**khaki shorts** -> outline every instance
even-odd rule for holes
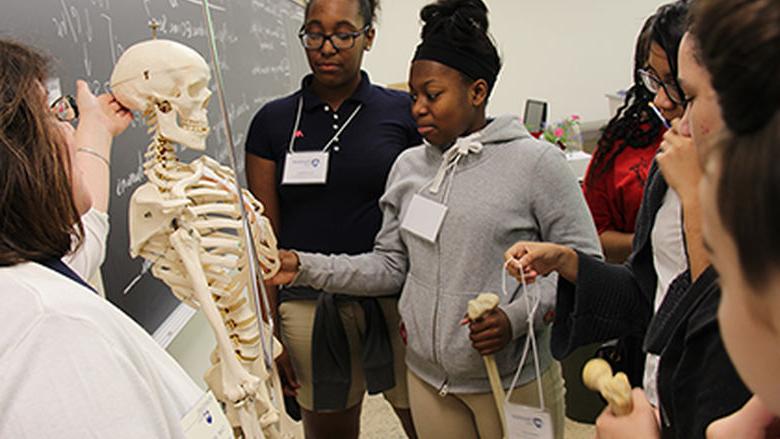
[[[500,420],[495,401],[492,393],[462,394],[450,393],[442,397],[437,389],[431,386],[410,371],[407,375],[411,401],[412,416],[415,420],[416,432],[420,438],[497,439],[504,437]],[[565,407],[565,392],[560,363],[554,362],[542,375],[543,392],[547,411],[551,415],[555,439],[564,439]],[[523,385],[516,387],[509,398],[512,403],[538,407],[539,403],[537,382],[535,380]],[[416,420],[428,420],[420,423]]]
[[[297,391],[297,400],[300,406],[309,411],[313,411],[312,360],[311,356],[312,332],[316,309],[316,301],[306,300],[295,300],[282,303],[279,308],[280,323],[283,342],[289,353],[300,387]],[[361,402],[366,389],[362,363],[362,341],[365,330],[365,320],[362,307],[356,302],[340,302],[338,306],[348,341],[351,355],[351,383],[345,409],[353,407]],[[401,339],[399,331],[400,317],[397,310],[397,298],[380,298],[378,301],[386,319],[394,356],[395,387],[384,392],[384,396],[393,407],[399,409],[408,409],[409,405],[407,388],[405,358],[405,347]]]

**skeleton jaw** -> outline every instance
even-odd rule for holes
[[[202,121],[190,119],[178,118],[176,111],[168,111],[167,114],[157,109],[157,131],[160,136],[170,141],[187,147],[195,150],[202,151],[206,149],[206,139],[209,132],[209,128],[206,121]]]

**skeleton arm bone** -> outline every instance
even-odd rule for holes
[[[192,236],[184,229],[179,229],[170,236],[171,243],[179,254],[193,284],[193,293],[205,315],[215,335],[222,369],[222,382],[224,393],[239,411],[241,425],[245,435],[250,438],[262,438],[263,434],[256,423],[257,418],[252,400],[260,385],[260,379],[250,374],[242,367],[237,358],[232,343],[224,326],[217,307],[211,296],[206,277],[199,259],[200,247],[196,238]],[[242,408],[248,408],[249,414]]]

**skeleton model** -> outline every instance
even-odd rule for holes
[[[208,132],[207,105],[211,93],[208,88],[210,68],[199,54],[187,46],[168,40],[150,40],[135,45],[126,50],[117,63],[111,78],[111,88],[117,99],[126,107],[143,113],[153,139],[147,150],[144,167],[148,182],[137,189],[131,199],[129,213],[131,255],[139,255],[152,262],[152,273],[168,285],[178,299],[203,311],[215,335],[217,346],[211,357],[212,366],[204,378],[216,397],[225,404],[227,416],[234,428],[240,427],[246,439],[291,437],[292,423],[271,404],[271,394],[281,406],[281,388],[272,360],[270,370],[264,362],[261,340],[272,340],[274,354],[279,355],[281,348],[266,327],[261,337],[257,322],[258,317],[244,292],[251,280],[240,205],[233,171],[204,156],[186,165],[176,158],[174,145],[178,144],[197,150],[204,150]],[[275,238],[260,203],[244,189],[243,196],[260,267],[265,278],[274,275],[279,266]]]

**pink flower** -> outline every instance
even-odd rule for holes
[[[564,132],[563,128],[560,127],[555,129],[554,134],[557,137],[562,137],[564,136]]]
[[[294,135],[295,138],[303,138],[304,136],[303,132],[301,130],[297,130]]]
[[[572,115],[571,118],[572,121],[578,121],[582,118],[578,115]]]

